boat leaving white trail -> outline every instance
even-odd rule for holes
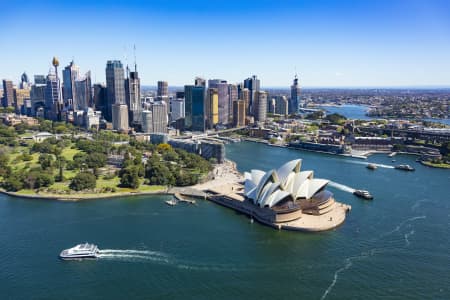
[[[338,183],[331,181],[330,180],[329,185],[340,190],[350,193],[354,193],[355,191],[356,190],[348,186]]]
[[[381,168],[394,169],[394,166],[387,165],[383,164],[373,163],[368,162],[364,162],[353,160],[347,160],[345,161],[354,164],[367,165],[371,164],[373,165]]]

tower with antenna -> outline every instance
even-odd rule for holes
[[[295,74],[294,78],[293,83],[291,86],[291,95],[289,103],[289,112],[290,114],[294,114],[298,113],[299,108],[299,104],[301,107],[301,101],[300,96],[301,92],[301,88],[299,84],[299,81],[296,69],[295,67]]]
[[[130,126],[135,128],[139,130],[141,126],[142,122],[142,106],[140,90],[140,79],[138,75],[137,69],[136,54],[136,47],[134,44],[133,48],[134,64],[134,71],[130,71],[127,64],[127,77],[125,81],[126,99],[129,110],[129,118]]]

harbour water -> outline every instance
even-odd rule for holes
[[[227,145],[227,157],[237,162],[240,171],[256,168],[267,170],[295,158],[303,158],[303,169],[313,169],[316,177],[333,180],[329,188],[338,200],[351,205],[352,209],[343,225],[332,231],[314,234],[279,231],[252,222],[246,217],[228,209],[206,201],[197,201],[197,205],[179,204],[171,208],[164,203],[168,196],[149,196],[96,200],[75,203],[18,199],[0,195],[0,294],[2,299],[77,299],[100,298],[123,299],[287,299],[292,298],[317,299],[450,299],[450,293],[450,199],[449,195],[450,171],[430,168],[417,164],[414,156],[397,156],[395,164],[406,163],[416,167],[416,172],[403,172],[392,168],[391,158],[381,154],[370,157],[368,161],[380,164],[375,172],[365,168],[366,161],[264,145],[255,143],[245,142]],[[57,257],[61,250],[86,241],[97,244],[102,251],[99,260],[81,261],[60,261]],[[364,201],[350,194],[353,188],[369,190],[376,198],[372,201]]]
[[[335,106],[326,106],[320,107],[330,114],[337,113],[342,115],[349,119],[369,120],[374,118],[366,115],[370,107],[365,105],[347,104],[343,105]],[[424,121],[439,123],[447,125],[450,125],[450,119],[428,118],[424,119]]]

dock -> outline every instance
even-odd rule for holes
[[[191,204],[196,204],[196,201],[192,199],[193,200],[185,198],[184,198],[182,194],[180,193],[174,193],[175,200],[176,199],[178,200],[176,201],[183,202]]]

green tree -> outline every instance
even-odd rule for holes
[[[39,162],[41,166],[42,169],[45,170],[49,169],[52,167],[53,163],[54,160],[53,155],[49,154],[41,154],[39,157]]]
[[[105,154],[96,152],[94,152],[89,154],[88,154],[85,160],[86,163],[89,168],[100,168],[106,165],[107,157]]]
[[[139,188],[140,182],[138,171],[138,169],[136,166],[132,166],[121,170],[119,174],[120,178],[120,186],[125,187],[129,187],[135,189]]]
[[[94,189],[96,186],[96,178],[93,174],[89,172],[84,171],[79,173],[72,179],[72,180],[69,186],[71,188],[70,189],[74,190],[79,191],[87,189]]]

